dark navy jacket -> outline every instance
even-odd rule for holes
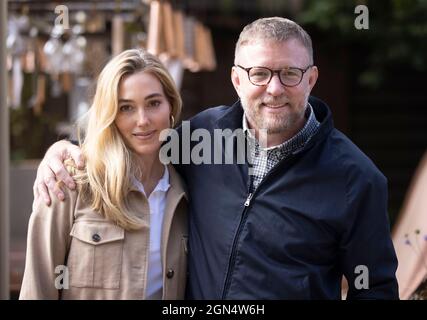
[[[177,166],[187,183],[190,199],[189,269],[188,298],[199,299],[341,299],[341,281],[344,274],[349,284],[348,299],[398,299],[398,288],[395,276],[397,261],[391,240],[387,210],[387,180],[370,160],[345,136],[334,128],[330,111],[326,104],[318,99],[309,97],[320,126],[316,134],[302,150],[279,163],[263,180],[249,201],[248,164],[191,164]],[[199,128],[208,129],[213,137],[213,129],[237,129],[242,127],[243,111],[238,101],[233,107],[222,106],[206,110],[191,119],[191,132]],[[198,144],[197,140],[192,142],[192,148]]]

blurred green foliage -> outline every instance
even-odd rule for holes
[[[427,71],[427,0],[387,0],[381,1],[375,0],[367,1],[331,0],[327,1],[311,0],[305,0],[301,9],[294,19],[306,27],[315,29],[325,36],[321,37],[332,46],[356,46],[365,54],[362,58],[366,60],[366,67],[360,74],[358,80],[361,85],[373,88],[380,86],[386,74],[386,70],[397,67],[409,68],[414,71]],[[357,30],[354,25],[355,18],[360,15],[355,13],[356,5],[366,5],[369,11],[369,30]]]
[[[11,161],[17,161],[25,159],[38,159],[43,157],[47,143],[52,142],[51,138],[55,131],[55,125],[59,121],[45,114],[38,115],[34,114],[33,109],[24,107],[9,110],[10,118],[10,135],[11,157]]]
[[[35,91],[33,86],[31,85],[33,76],[32,74],[24,73],[24,84],[21,95],[21,104],[18,108],[9,108],[10,146],[11,153],[10,155],[11,161],[18,161],[26,159],[37,159],[42,158],[47,147],[57,139],[57,136],[55,128],[57,124],[61,119],[57,113],[41,111],[40,114],[36,114],[31,102]]]

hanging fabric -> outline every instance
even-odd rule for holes
[[[162,10],[162,16],[163,14],[162,24],[163,36],[165,40],[165,53],[168,58],[173,58],[177,56],[176,43],[174,26],[173,13],[171,5],[169,2],[164,2],[161,4]]]
[[[205,27],[204,30],[205,47],[206,53],[206,70],[211,71],[215,70],[217,65],[216,61],[214,48],[213,41],[210,29],[209,29]]]
[[[185,45],[184,24],[184,16],[182,12],[183,11],[178,10],[173,12],[173,17],[174,29],[175,37],[176,49],[177,57],[182,60],[185,58]]]
[[[117,55],[118,54],[124,50],[124,22],[122,17],[118,14],[117,14],[113,16],[112,25],[112,52],[113,56]]]
[[[216,63],[211,34],[208,28],[201,23],[196,21],[195,28],[195,60],[196,60],[200,70],[213,71],[216,67]]]
[[[195,45],[195,26],[196,22],[195,18],[191,17],[185,17],[184,20],[185,47],[185,58],[183,62],[185,67],[191,71],[195,72],[199,71],[200,67],[196,60]]]
[[[164,47],[161,28],[162,26],[162,9],[160,1],[152,1],[150,5],[150,11],[148,31],[147,47],[147,51],[155,55],[159,55],[163,50]]]
[[[179,10],[174,10],[169,2],[155,1],[150,1],[150,10],[147,41],[147,51],[159,57],[163,63],[167,64],[170,59],[178,59],[183,63],[179,64],[173,63],[175,65],[180,65],[194,73],[203,70],[213,71],[216,67],[216,62],[212,38],[210,30],[194,18],[186,16]]]
[[[203,28],[202,24],[198,21],[196,21],[194,27],[194,49],[195,54],[194,57],[198,67],[197,66],[197,71],[200,71],[205,69],[206,63],[206,58],[204,45],[204,37]]]

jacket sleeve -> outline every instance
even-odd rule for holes
[[[347,299],[398,299],[398,286],[396,278],[397,260],[391,237],[387,209],[387,182],[385,177],[378,172],[355,179],[347,185],[347,199],[349,214],[349,220],[341,242],[341,264],[345,276],[348,282],[348,288]]]
[[[50,207],[46,206],[43,201],[38,201],[33,203],[33,211],[30,217],[28,229],[26,257],[25,269],[20,294],[19,299],[60,299],[60,292],[55,285],[55,281],[59,282],[60,278],[66,274],[61,267],[55,272],[56,267],[65,265],[70,239],[70,231],[73,223],[74,215],[74,211],[77,195],[76,191],[69,191],[65,191],[66,199],[60,202],[54,195],[51,195],[52,202]]]

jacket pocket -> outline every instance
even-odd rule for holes
[[[122,261],[124,240],[124,229],[107,222],[99,221],[81,221],[74,224],[71,231],[72,240],[68,258],[68,262],[70,281],[70,286],[79,287],[83,287],[113,289],[119,288],[122,265]]]

